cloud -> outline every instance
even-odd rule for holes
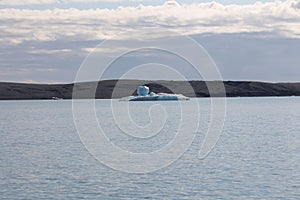
[[[228,33],[251,32],[270,32],[270,35],[278,35],[286,37],[300,37],[300,0],[290,0],[283,2],[278,1],[270,3],[258,3],[251,5],[223,5],[215,2],[205,3],[197,3],[189,5],[180,5],[173,1],[170,1],[160,6],[145,6],[141,5],[136,7],[120,7],[116,9],[97,9],[81,10],[73,8],[69,9],[33,10],[6,8],[8,9],[1,9],[0,16],[0,42],[17,44],[27,40],[42,41],[54,41],[59,39],[76,40],[84,40],[88,38],[92,40],[98,40],[107,39],[114,35],[120,34],[120,40],[128,30],[139,29],[145,27],[166,28],[175,30],[188,35],[207,33]],[[50,2],[53,0],[40,0],[36,2]],[[27,2],[35,2],[35,0],[30,0]]]
[[[73,51],[70,49],[56,49],[52,50],[46,49],[36,49],[32,50],[26,51],[31,54],[56,54],[70,53]]]
[[[141,2],[146,0],[60,0],[60,2],[68,3],[77,2],[85,3],[86,2],[106,2],[111,3],[126,2]]]
[[[140,2],[143,0],[1,0],[0,3],[0,5],[5,6],[14,6],[33,5],[50,4],[69,3],[83,3],[92,2],[90,3],[103,2],[114,3],[130,1],[136,2]]]
[[[0,5],[11,6],[27,5],[44,4],[50,4],[58,2],[55,0],[1,0],[0,3]]]

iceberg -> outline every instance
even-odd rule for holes
[[[122,100],[133,101],[182,101],[189,100],[189,98],[181,94],[177,94],[159,93],[149,92],[150,91],[149,87],[145,86],[139,86],[137,90],[137,92],[138,96],[131,96],[122,98]]]

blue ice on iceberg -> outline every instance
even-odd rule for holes
[[[139,86],[137,90],[138,97],[139,96],[147,96],[149,93],[149,87],[145,86]]]

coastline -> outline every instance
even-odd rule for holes
[[[76,83],[75,85],[80,88],[80,94],[75,96],[78,99],[89,99],[91,98],[88,92],[97,84],[97,88],[95,96],[96,99],[104,99],[121,98],[125,96],[137,94],[135,93],[137,92],[127,88],[136,88],[140,85],[148,85],[154,93],[173,93],[182,94],[190,98],[197,97],[224,97],[224,94],[219,94],[217,93],[210,95],[205,81],[189,81],[189,83],[195,92],[186,89],[186,84],[181,81],[164,81],[160,80],[156,81],[136,80],[104,80],[97,82],[88,82]],[[72,99],[74,83],[66,84],[34,84],[5,82],[0,82],[0,100],[48,100],[54,97],[65,99]],[[292,83],[274,83],[266,82],[244,81],[223,81],[226,92],[226,97],[261,97],[284,96],[300,96],[300,82]],[[122,89],[116,94],[112,95],[115,87],[118,82],[118,88]],[[206,81],[211,85],[219,85],[220,81]],[[215,91],[219,91],[217,87]],[[169,88],[172,88],[172,92]]]

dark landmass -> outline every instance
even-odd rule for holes
[[[225,95],[220,91],[219,86],[221,82],[215,81],[210,81],[206,82],[202,81],[191,81],[187,82],[175,81],[154,81],[132,80],[106,80],[105,81],[70,84],[36,84],[14,83],[0,82],[0,100],[23,100],[46,99],[51,99],[54,97],[66,99],[72,99],[73,90],[74,86],[78,92],[75,98],[84,99],[93,98],[93,88],[97,86],[95,98],[98,99],[104,99],[119,98],[136,94],[136,88],[140,85],[145,85],[149,86],[151,91],[157,93],[161,92],[166,93],[179,93],[189,97],[220,97]],[[300,96],[300,83],[272,83],[262,82],[240,81],[223,81],[226,91],[226,97],[251,97],[274,96]],[[212,88],[210,94],[207,85]],[[113,92],[115,88],[117,88],[117,92]],[[190,85],[193,90],[191,90]]]

